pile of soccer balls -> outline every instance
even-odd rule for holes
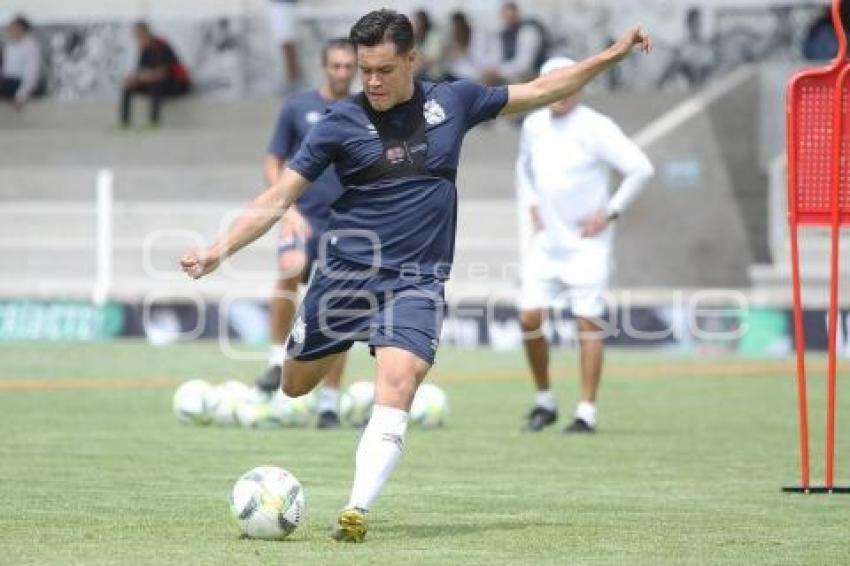
[[[249,428],[281,426],[291,427],[308,425],[315,413],[316,405],[314,395],[297,398],[288,398],[280,392],[270,395],[264,394],[238,381],[229,381],[216,386],[202,380],[192,380],[182,384],[175,393],[173,399],[173,412],[181,422],[199,425],[239,425]],[[283,539],[295,531],[304,519],[306,502],[303,488],[293,474],[281,468],[273,466],[261,466],[248,471],[236,481],[230,496],[231,512],[244,536],[261,539]],[[448,404],[445,392],[434,384],[422,384],[416,393],[410,412],[410,422],[423,428],[442,427],[448,414]],[[361,380],[349,386],[340,398],[340,415],[342,422],[351,427],[362,427],[369,421],[374,400],[374,384]]]
[[[232,380],[219,385],[213,385],[203,380],[196,379],[183,383],[174,394],[172,405],[173,412],[181,422],[198,425],[241,426],[247,428],[305,427],[312,422],[316,413],[316,396],[312,394],[296,398],[287,397],[279,391],[269,396],[241,382]],[[432,384],[424,384],[418,389],[411,408],[410,422],[425,428],[436,428],[444,425],[448,412],[448,400],[443,390]],[[345,425],[356,428],[365,426],[371,414],[374,398],[374,386],[371,382],[359,381],[350,385],[340,398],[340,418]]]
[[[249,428],[284,426],[289,427],[306,426],[312,417],[315,405],[313,396],[289,398],[278,392],[271,396],[263,394],[241,382],[232,380],[219,385],[212,385],[202,380],[191,380],[181,385],[174,394],[172,404],[173,412],[181,422],[199,425],[215,424],[221,426],[239,425]]]

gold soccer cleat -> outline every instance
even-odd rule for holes
[[[364,541],[367,530],[367,521],[365,511],[357,508],[344,509],[340,514],[337,521],[338,523],[329,536],[336,541],[341,542],[350,542],[359,543]]]

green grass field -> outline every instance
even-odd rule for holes
[[[348,496],[357,431],[247,430],[181,426],[169,411],[174,384],[190,378],[250,380],[264,364],[226,360],[212,342],[160,349],[136,342],[92,344],[5,344],[0,352],[0,564],[563,564],[567,563],[838,564],[850,563],[850,495],[810,496],[781,494],[779,486],[797,481],[797,451],[794,385],[790,361],[683,357],[676,354],[611,352],[600,407],[601,429],[595,437],[564,437],[558,429],[531,436],[518,433],[532,394],[521,352],[442,350],[432,378],[447,390],[453,410],[447,427],[438,431],[411,430],[405,457],[370,515],[371,530],[365,545],[337,545],[326,538],[327,528]],[[309,520],[288,541],[270,542],[243,540],[229,517],[227,499],[232,482],[247,469],[264,463],[290,469],[304,484]],[[574,353],[560,352],[556,389],[564,412],[571,412],[576,392]],[[850,443],[847,431],[850,394],[840,385],[838,478],[850,480]],[[812,395],[816,478],[821,479],[822,381],[815,380]],[[371,359],[358,348],[347,374],[349,380],[373,376]]]

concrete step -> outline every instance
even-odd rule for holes
[[[159,132],[147,138],[129,139],[119,134],[105,140],[94,134],[83,135],[74,140],[49,139],[44,141],[23,139],[33,134],[25,131],[20,139],[0,139],[0,167],[5,171],[0,178],[0,200],[85,200],[93,198],[97,170],[106,166],[114,170],[116,185],[116,198],[126,200],[186,200],[190,199],[235,200],[249,198],[264,187],[262,164],[266,141],[265,134],[204,133],[200,138],[187,131],[168,133]],[[516,134],[511,126],[503,125],[495,143],[486,136],[470,134],[458,176],[458,191],[461,199],[513,199]]]
[[[21,167],[97,167],[126,165],[143,166],[176,166],[256,163],[258,171],[273,128],[271,121],[265,128],[252,130],[223,130],[195,131],[182,129],[135,132],[114,130],[69,132],[18,131],[11,135],[0,136],[0,166]]]
[[[258,162],[247,164],[177,165],[152,167],[144,166],[121,166],[113,168],[115,183],[115,200],[120,201],[212,201],[229,200],[243,204],[260,192],[264,188],[261,167]],[[7,203],[37,201],[43,206],[50,207],[52,201],[62,201],[94,202],[95,196],[97,166],[47,169],[32,167],[14,167],[4,168],[0,180],[0,202]]]
[[[137,238],[140,242],[156,230],[191,231],[210,238],[223,231],[243,209],[252,194],[245,194],[245,200],[204,200],[200,202],[177,200],[166,203],[158,201],[117,201],[113,209],[113,236],[116,240]],[[82,201],[18,201],[0,203],[0,242],[56,241],[58,246],[64,240],[94,240],[96,219],[94,203]],[[517,233],[515,204],[511,201],[499,200],[489,200],[472,203],[461,202],[458,217],[458,238],[461,243],[468,239],[480,241],[482,245],[494,242],[500,246],[505,242],[515,242]]]
[[[237,100],[207,96],[190,96],[185,98],[168,101],[164,106],[161,130],[217,130],[252,129],[267,130],[279,111],[284,99],[276,97],[262,97]],[[0,134],[25,131],[40,131],[53,133],[90,131],[99,133],[116,126],[117,120],[118,98],[68,101],[49,99],[35,100],[19,112],[9,105],[0,105]],[[668,110],[686,98],[687,94],[679,93],[657,92],[651,96],[636,98],[633,93],[619,92],[593,92],[586,95],[586,103],[613,118],[628,132],[632,132]],[[147,109],[139,98],[134,113],[138,124],[145,124]]]
[[[161,131],[190,129],[195,130],[268,129],[279,111],[283,99],[275,97],[235,101],[231,99],[195,96],[169,101],[164,104]],[[40,131],[45,132],[89,132],[101,133],[117,125],[118,99],[93,99],[74,101],[63,101],[44,99],[34,101],[26,106],[22,112],[17,112],[9,105],[0,105],[0,132]],[[138,124],[144,124],[147,118],[147,109],[138,98],[134,115]]]

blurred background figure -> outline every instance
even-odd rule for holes
[[[528,115],[523,124],[517,163],[517,190],[520,214],[525,216],[520,225],[531,226],[531,238],[522,233],[521,284],[519,307],[525,350],[537,391],[534,405],[523,430],[538,431],[557,420],[556,400],[550,386],[548,342],[543,333],[544,311],[562,308],[567,302],[576,319],[580,350],[581,394],[573,421],[563,432],[588,433],[596,430],[596,402],[603,362],[603,342],[601,318],[607,309],[603,296],[607,289],[612,253],[613,223],[652,177],[654,170],[647,156],[611,119],[581,104],[581,92]],[[543,66],[543,74],[573,65],[575,61],[557,56]],[[622,174],[622,182],[609,201],[609,176],[612,169]]]
[[[133,34],[139,48],[139,58],[136,70],[125,79],[122,97],[120,121],[123,127],[128,127],[131,122],[131,112],[132,96],[140,94],[150,98],[149,120],[151,125],[159,125],[163,98],[180,96],[189,92],[191,85],[188,72],[168,42],[154,35],[146,22],[140,21],[133,24]]]
[[[838,49],[838,44],[832,20],[832,13],[831,8],[825,8],[820,16],[812,22],[806,34],[802,47],[802,53],[805,58],[812,61],[822,61],[834,58]],[[850,3],[842,1],[841,12],[841,18],[846,31],[850,31]]]
[[[8,23],[6,34],[6,40],[3,45],[2,56],[2,67],[0,67],[0,98],[12,100],[19,107],[23,106],[31,97],[42,95],[44,90],[43,73],[43,59],[41,46],[34,34],[30,23],[24,16],[17,16]]]
[[[414,32],[415,47],[417,51],[416,74],[417,80],[440,81],[445,75],[442,64],[442,58],[443,40],[438,28],[434,24],[427,10],[418,10],[413,14],[412,21]]]
[[[293,325],[299,286],[307,283],[320,256],[320,244],[331,217],[331,204],[338,199],[344,190],[333,168],[329,167],[309,187],[282,219],[278,247],[278,275],[275,292],[270,301],[270,331],[271,339],[268,367],[256,381],[257,387],[270,394],[280,388],[282,369],[286,355],[286,342]],[[334,103],[348,96],[357,71],[354,47],[346,37],[328,40],[323,48],[321,61],[324,81],[320,87],[288,98],[282,107],[264,163],[264,175],[268,186],[277,182],[287,161],[295,156],[311,129]],[[338,428],[340,424],[338,413],[341,382],[347,356],[343,353],[328,371],[318,399],[318,428]]]
[[[500,42],[500,62],[497,68],[488,70],[484,76],[485,83],[494,84],[501,84],[521,82],[536,76],[539,70],[548,57],[549,44],[548,31],[537,18],[523,18],[518,7],[515,2],[506,2],[501,9],[501,18],[503,26],[499,36]]]
[[[285,92],[291,92],[297,89],[302,78],[302,72],[297,45],[297,17],[296,10],[297,0],[269,0],[269,22],[273,41],[281,51],[284,70],[284,77],[285,81],[284,88]]]
[[[675,50],[673,57],[658,81],[659,88],[663,88],[676,79],[683,79],[689,88],[698,88],[704,85],[714,69],[717,57],[714,42],[706,37],[703,28],[703,18],[701,10],[697,8],[692,8],[687,11],[685,19],[687,33],[685,41]]]
[[[486,34],[475,32],[466,14],[461,11],[455,11],[450,18],[450,27],[445,46],[443,56],[447,80],[467,79],[476,81],[480,80],[484,69],[488,66],[488,54],[493,50],[489,50]]]

